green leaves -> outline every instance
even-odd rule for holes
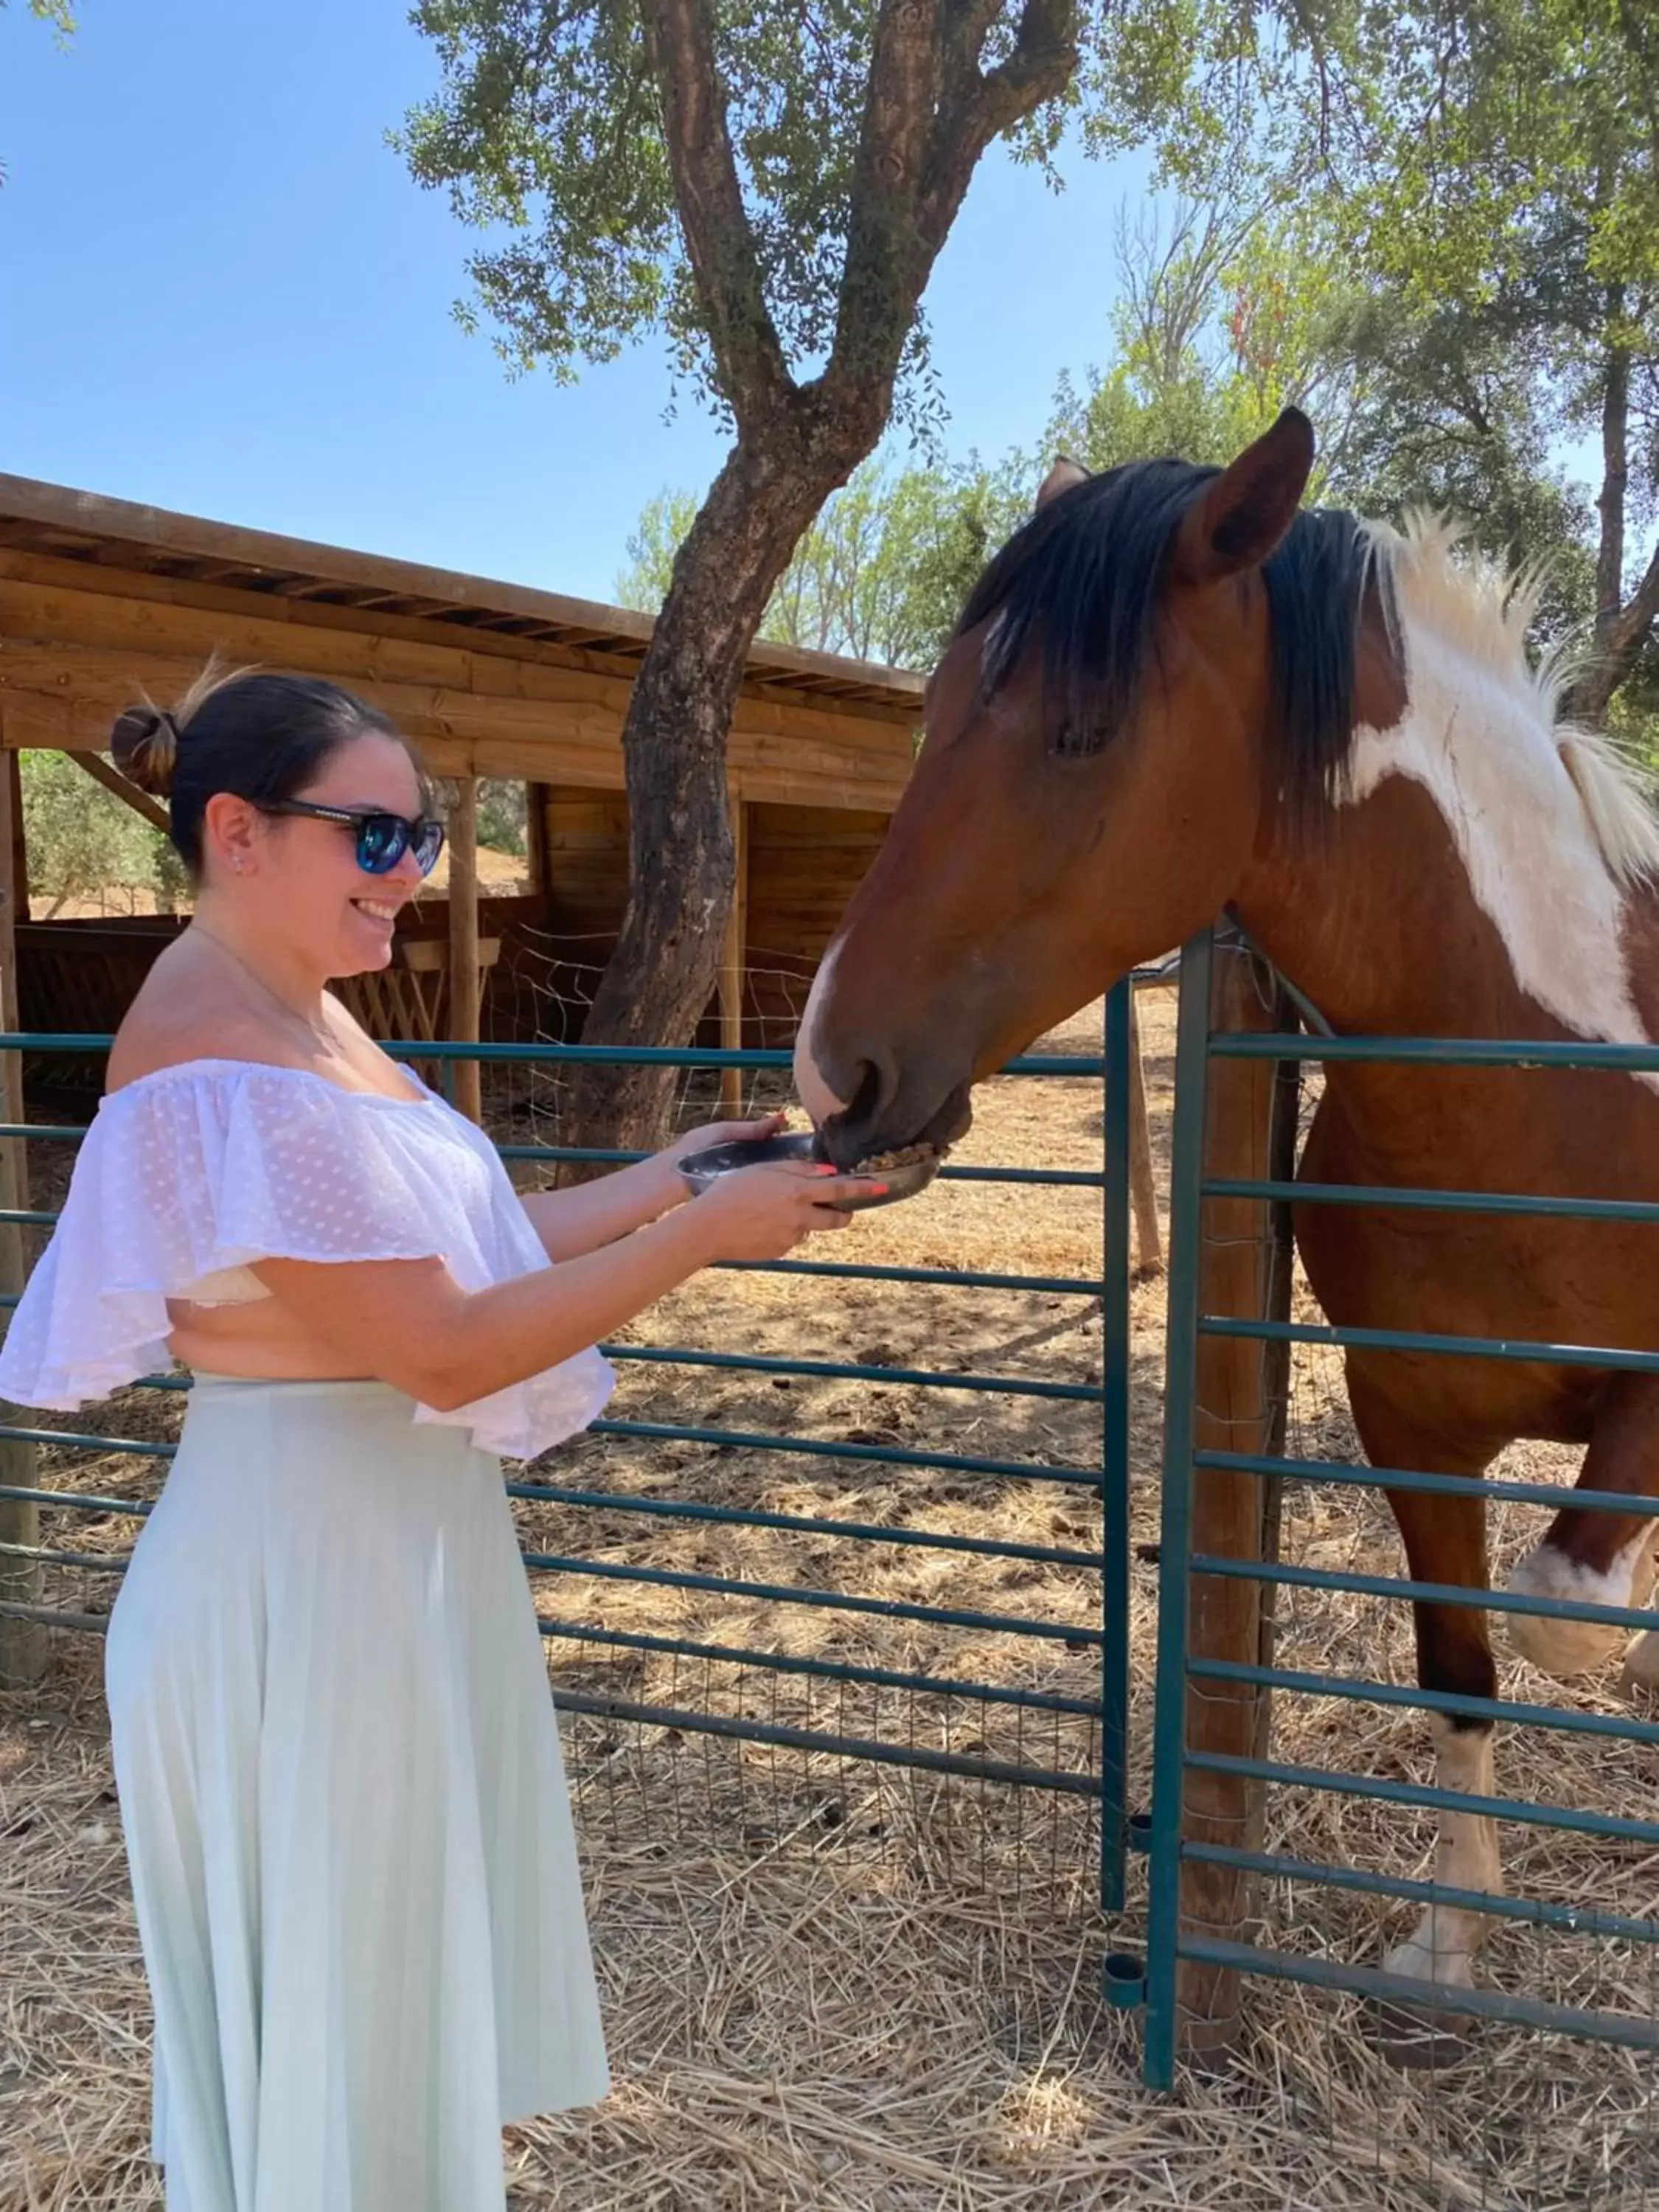
[[[708,365],[679,228],[659,102],[638,10],[629,0],[421,0],[413,21],[436,45],[443,71],[441,91],[411,112],[396,142],[419,183],[447,191],[459,217],[498,237],[471,258],[468,270],[507,357],[519,368],[540,361],[564,375],[650,333],[665,337],[681,371],[705,379]],[[757,3],[716,10],[718,63],[748,216],[764,268],[770,313],[797,362],[821,354],[830,337],[874,8],[865,0],[836,0],[809,10],[780,9]]]
[[[1345,363],[1329,344],[1347,295],[1317,224],[1247,169],[1206,201],[1180,199],[1164,220],[1121,227],[1115,251],[1115,361],[1080,391],[1063,378],[1044,439],[1045,454],[1064,451],[1097,471],[1151,454],[1170,453],[1204,463],[1224,464],[1269,427],[1286,404],[1297,404],[1314,417],[1321,433],[1317,497],[1342,448],[1353,395]]]
[[[647,336],[664,339],[678,371],[719,404],[705,311],[688,269],[660,109],[638,0],[419,0],[411,20],[432,42],[442,72],[439,90],[410,113],[394,141],[421,185],[447,191],[459,218],[486,236],[467,264],[475,297],[458,312],[493,324],[503,356],[517,369],[541,362],[564,377]],[[813,0],[812,6],[778,7],[773,0],[708,0],[720,101],[742,190],[743,213],[769,316],[794,379],[811,380],[830,355],[846,302],[860,141],[869,115],[880,0]],[[916,15],[946,24],[935,67],[933,149],[945,191],[945,144],[1040,12],[1077,46],[1076,68],[1060,95],[1020,110],[1006,129],[1018,155],[1053,167],[1068,117],[1094,154],[1154,139],[1171,173],[1195,174],[1228,136],[1237,106],[1285,82],[1291,56],[1273,13],[1222,0],[916,0]],[[926,327],[916,319],[900,383],[913,400],[926,384]],[[1285,3],[1285,21],[1313,15]]]
[[[872,459],[827,501],[773,594],[759,635],[781,642],[896,666],[928,666],[954,623],[968,591],[988,560],[1030,510],[1030,470],[1018,460],[994,473],[975,459],[957,468],[891,470]],[[677,550],[696,516],[696,501],[688,492],[665,492],[647,506],[628,545],[629,565],[617,580],[621,604],[653,613],[667,595]]]
[[[917,295],[938,239],[922,240],[936,192],[946,228],[964,176],[963,118],[1031,40],[1068,57],[1069,79],[1001,120],[1019,155],[1054,167],[1066,125],[1094,152],[1151,143],[1162,182],[1185,193],[1172,235],[1119,244],[1127,283],[1109,367],[1059,396],[1048,437],[1097,467],[1159,449],[1224,460],[1295,401],[1322,429],[1320,495],[1389,514],[1421,501],[1467,513],[1492,550],[1553,562],[1548,623],[1559,635],[1595,611],[1602,640],[1641,599],[1639,528],[1659,507],[1659,35],[1648,0],[909,0],[909,15],[872,0],[422,0],[413,20],[434,44],[442,77],[398,140],[414,173],[481,234],[465,318],[488,320],[508,362],[568,376],[647,337],[665,343],[677,374],[714,405],[769,419],[806,477],[833,484],[875,441],[891,399],[913,428],[938,416]],[[859,474],[832,503],[769,605],[769,628],[877,657],[924,658],[982,539],[1012,512],[976,465],[935,479]],[[629,591],[659,602],[690,515],[662,510],[641,540]],[[1599,520],[1550,465],[1553,449],[1593,434],[1608,453]],[[909,118],[884,155],[927,173],[921,199],[886,191],[870,131],[901,112]],[[841,380],[834,407],[815,416],[830,362]],[[703,74],[664,65],[700,53]]]
[[[61,47],[66,45],[76,28],[76,21],[68,0],[27,0],[28,12],[33,17],[52,27],[57,44]],[[5,177],[3,162],[0,162],[0,184],[3,184]],[[8,0],[0,0],[0,9],[8,5]]]
[[[675,324],[679,244],[672,190],[636,10],[626,0],[544,8],[532,0],[422,0],[412,20],[436,44],[444,75],[440,94],[412,112],[394,142],[422,185],[447,190],[457,216],[493,239],[467,263],[481,305],[495,325],[502,356],[520,369],[541,361],[567,378],[579,362],[611,359],[631,337]]]
[[[101,901],[114,893],[118,907],[158,897],[165,907],[181,888],[182,871],[167,842],[115,794],[94,783],[72,758],[62,753],[26,750],[20,756],[25,837],[29,858],[29,892],[36,918],[50,920],[68,903]]]
[[[1444,491],[1522,554],[1551,557],[1557,628],[1593,614],[1601,671],[1575,685],[1569,704],[1594,718],[1633,665],[1659,601],[1659,566],[1638,537],[1659,507],[1659,54],[1648,0],[1363,0],[1339,58],[1343,94],[1330,138],[1333,210],[1345,254],[1368,276],[1370,296],[1350,335],[1382,400],[1364,423],[1370,475],[1395,488],[1408,475]],[[1599,448],[1598,518],[1547,465],[1550,447],[1580,440]]]

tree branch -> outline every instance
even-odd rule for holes
[[[1659,103],[1654,99],[1654,87],[1659,81],[1659,69],[1656,69],[1659,51],[1650,37],[1649,27],[1631,0],[1620,0],[1619,14],[1626,48],[1635,55],[1638,65],[1632,75],[1636,96],[1640,100],[1648,125],[1650,158],[1659,164]]]
[[[688,256],[710,339],[719,389],[743,427],[746,418],[778,406],[793,390],[782,349],[767,304],[760,264],[731,141],[708,0],[641,0],[641,17],[661,103],[665,137]]]
[[[1656,548],[1633,597],[1599,633],[1597,655],[1569,687],[1563,699],[1563,711],[1569,718],[1599,725],[1613,695],[1629,672],[1659,616],[1659,545]]]
[[[930,264],[918,231],[916,208],[942,84],[947,31],[945,0],[882,0],[875,28],[867,94],[853,182],[846,253],[831,357],[822,383],[826,401],[871,386],[872,365],[892,359],[894,374]]]
[[[887,397],[929,275],[961,204],[976,163],[991,140],[1064,89],[1077,65],[1077,0],[1025,0],[1015,48],[998,68],[982,73],[978,59],[998,11],[985,0],[883,0],[876,27],[868,99],[862,125],[835,343],[817,395],[822,405],[839,411],[863,398],[885,415]]]
[[[945,0],[942,46],[947,83],[969,83],[976,76],[986,40],[1003,13],[1006,0]]]
[[[1608,647],[1612,653],[1621,657],[1620,675],[1641,647],[1659,612],[1659,545],[1656,547],[1641,582],[1628,605],[1621,612],[1609,630]]]
[[[964,133],[958,150],[965,155],[968,175],[986,146],[995,137],[1064,90],[1076,68],[1079,10],[1074,0],[1025,0],[1014,51],[994,70],[980,76],[963,119]],[[946,231],[960,202],[959,192],[946,220]]]
[[[1609,345],[1605,368],[1601,422],[1603,479],[1596,503],[1601,520],[1597,565],[1595,626],[1598,646],[1605,646],[1620,618],[1624,581],[1626,515],[1629,475],[1628,441],[1631,362],[1627,349],[1616,343]],[[1623,312],[1622,286],[1613,286],[1609,301],[1609,320]]]

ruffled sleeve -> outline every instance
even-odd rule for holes
[[[106,1099],[83,1141],[58,1230],[33,1273],[0,1349],[0,1395],[22,1405],[70,1411],[167,1364],[168,1300],[210,1297],[256,1260],[283,1258],[321,1263],[440,1258],[465,1291],[477,1291],[549,1264],[491,1146],[432,1096],[404,1101],[348,1091],[305,1071],[225,1061],[192,1064],[144,1079]],[[480,1447],[528,1456],[586,1424],[609,1393],[610,1368],[594,1353],[451,1413],[421,1408],[418,1417],[471,1427]]]

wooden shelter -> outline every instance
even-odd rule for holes
[[[0,741],[8,757],[9,836],[0,860],[15,890],[26,1024],[107,1027],[173,924],[29,924],[15,754],[24,747],[62,750],[149,816],[162,818],[101,757],[115,715],[142,692],[164,702],[179,696],[215,650],[237,663],[300,670],[339,681],[393,714],[439,775],[458,780],[448,901],[422,901],[398,953],[405,1016],[473,1035],[492,943],[507,961],[515,927],[580,951],[585,972],[601,963],[619,927],[627,890],[627,816],[620,729],[653,622],[637,612],[185,516],[0,474]],[[720,1032],[727,1043],[773,1029],[789,1006],[744,1001],[744,975],[755,969],[809,975],[881,837],[908,774],[921,713],[921,680],[903,672],[761,643],[752,651],[730,735],[729,791],[739,860],[738,896],[722,962]],[[520,779],[527,787],[531,885],[522,899],[480,902],[473,862],[474,798],[478,777]]]

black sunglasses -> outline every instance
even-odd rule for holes
[[[436,817],[422,817],[412,821],[392,812],[329,806],[295,799],[262,805],[259,811],[270,815],[299,816],[332,822],[352,828],[356,833],[356,860],[361,869],[372,875],[386,875],[412,849],[422,877],[429,875],[441,854],[445,840],[444,824]]]

